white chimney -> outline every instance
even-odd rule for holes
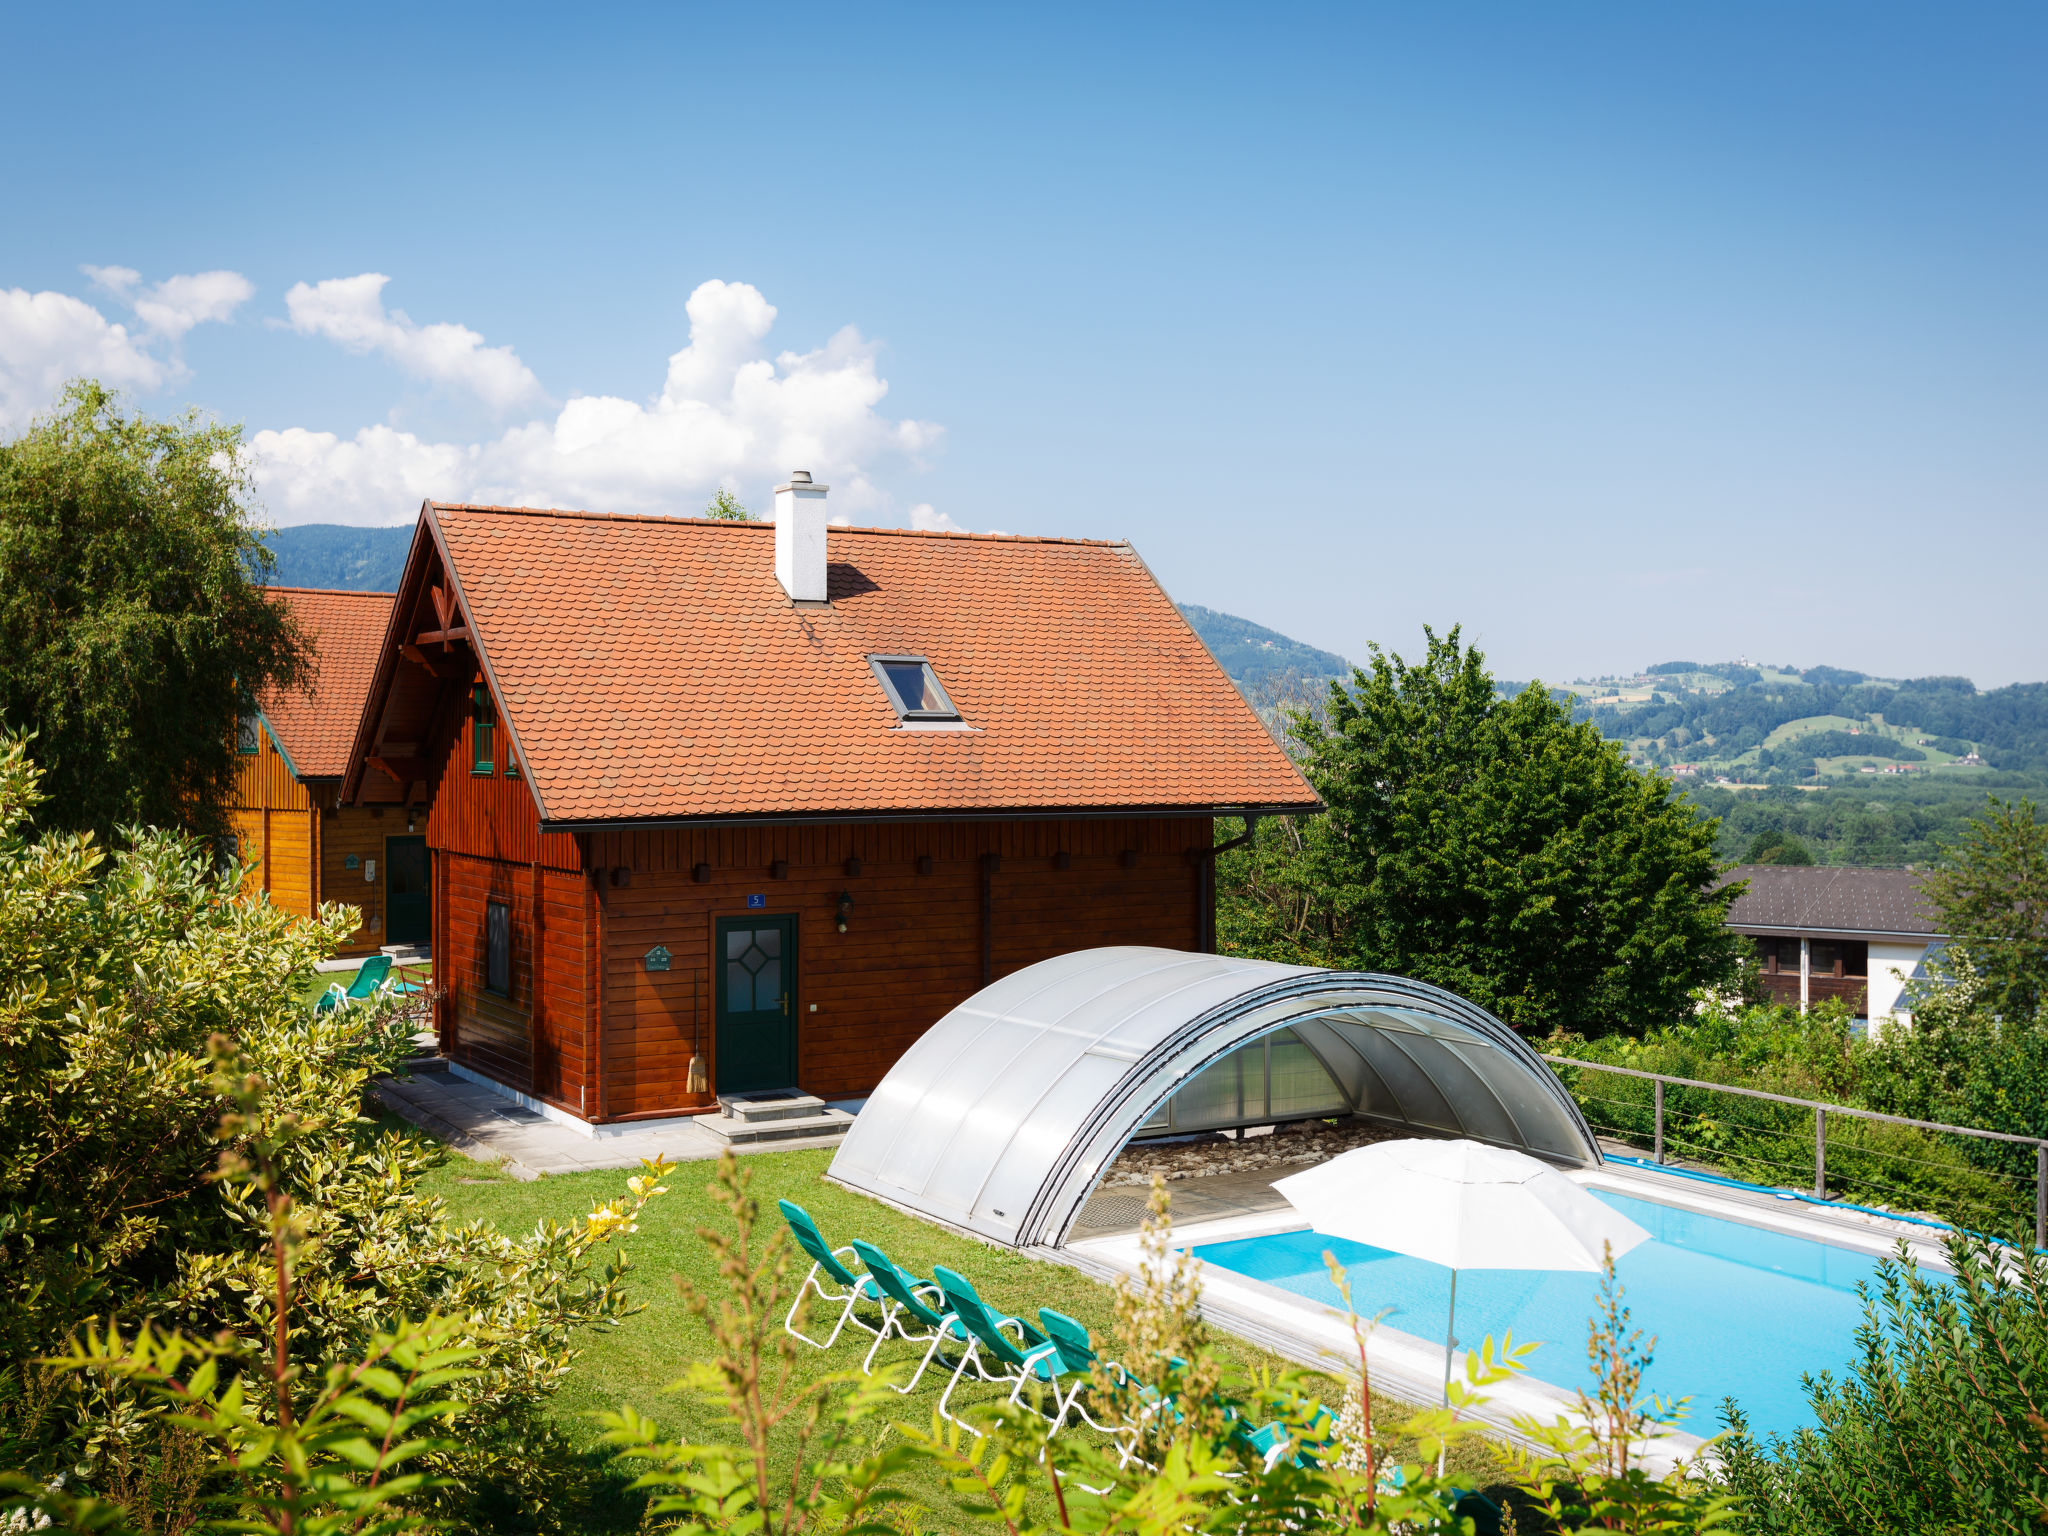
[[[808,470],[792,471],[790,482],[774,489],[775,571],[778,580],[793,602],[823,602],[827,600],[826,495],[830,487],[813,483]]]

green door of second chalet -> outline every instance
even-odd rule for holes
[[[797,1081],[796,947],[795,916],[720,918],[717,923],[715,1091],[724,1095],[795,1087]]]
[[[386,923],[385,944],[427,943],[431,937],[431,899],[430,860],[425,836],[386,837]]]

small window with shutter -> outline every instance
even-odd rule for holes
[[[494,771],[495,755],[495,715],[489,691],[485,685],[479,684],[472,689],[472,773],[479,775],[491,775]]]

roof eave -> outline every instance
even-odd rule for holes
[[[844,809],[813,812],[769,812],[541,820],[542,832],[567,833],[621,830],[648,830],[741,825],[870,824],[952,821],[1027,821],[1081,819],[1166,819],[1175,817],[1309,815],[1322,813],[1327,807],[1318,801],[1245,804],[999,808],[960,807],[931,810],[868,810]]]
[[[1929,944],[1948,941],[1949,935],[1931,930],[1897,930],[1868,927],[1833,927],[1810,924],[1762,923],[1729,919],[1726,926],[1743,934],[1755,936],[1790,937],[1812,936],[1839,939],[1909,942]]]

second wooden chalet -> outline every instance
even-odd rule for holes
[[[352,755],[351,798],[384,781],[424,786],[441,1047],[458,1069],[496,1081],[553,1115],[592,1124],[704,1112],[726,1095],[796,1088],[826,1099],[864,1095],[922,1031],[995,976],[1069,950],[1120,942],[1203,949],[1212,941],[1212,817],[1317,810],[1317,799],[1128,544],[827,527],[824,488],[800,474],[777,490],[773,525],[445,504],[424,505]]]
[[[288,607],[314,646],[315,679],[311,692],[280,690],[258,701],[259,712],[239,722],[237,790],[229,813],[238,855],[251,865],[250,877],[275,905],[307,917],[329,901],[356,907],[362,922],[341,946],[341,955],[369,954],[387,945],[424,944],[430,936],[429,867],[425,834],[424,781],[401,786],[387,779],[359,787],[352,803],[344,807],[342,792],[358,723],[393,606],[390,593],[273,587],[267,596]]]

